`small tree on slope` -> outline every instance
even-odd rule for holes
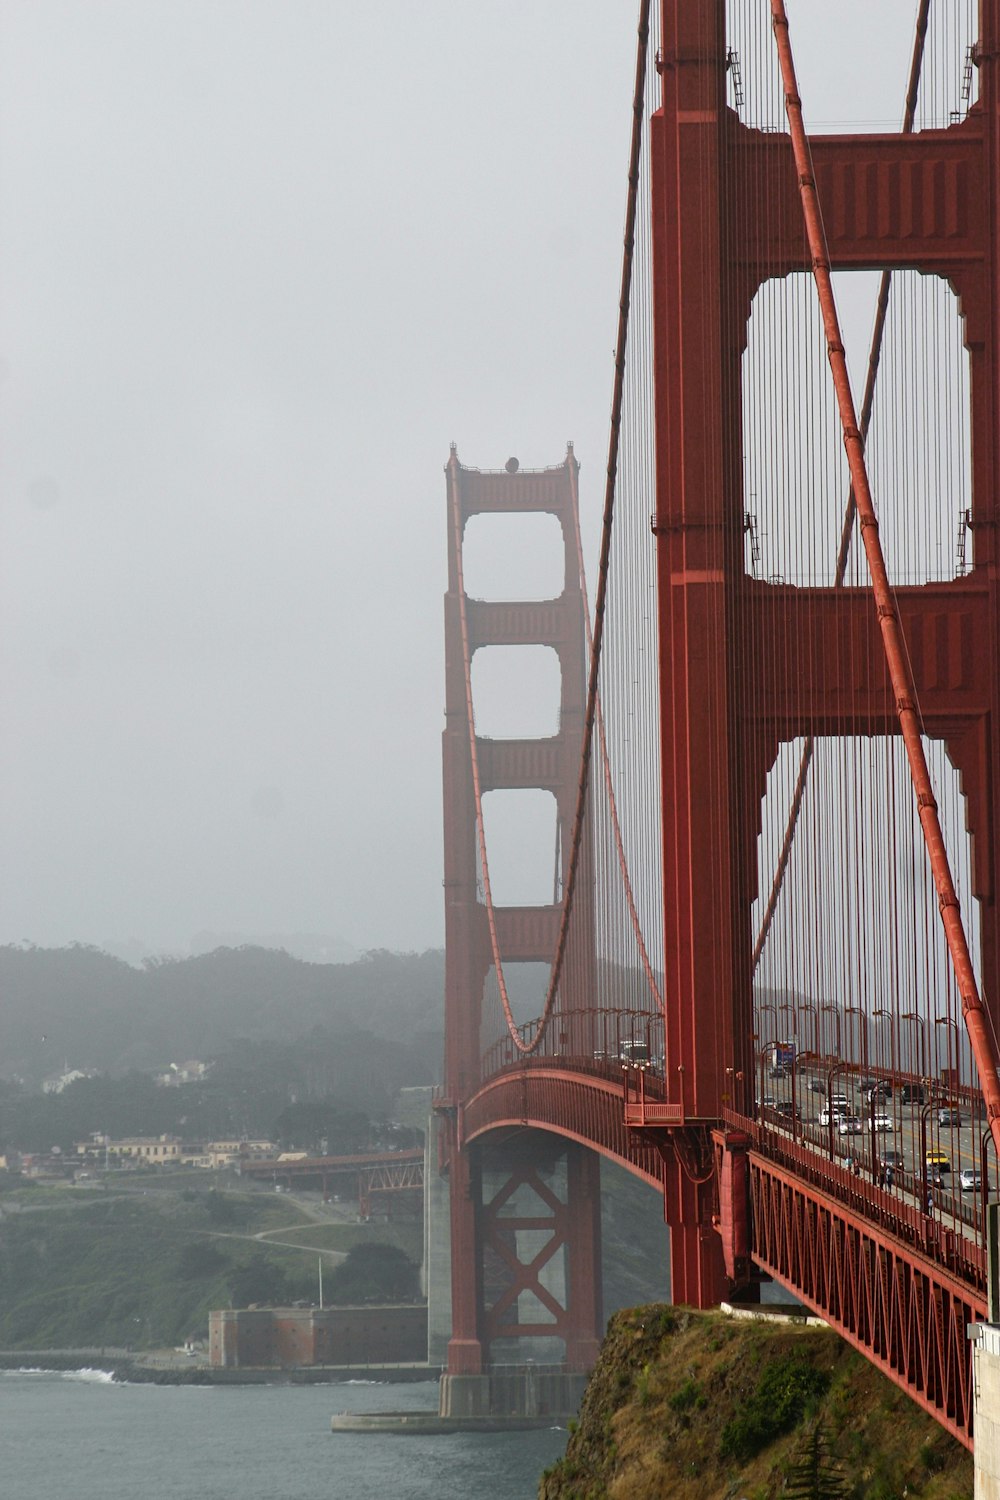
[[[817,1421],[812,1427],[799,1450],[801,1455],[789,1470],[785,1494],[795,1500],[845,1500],[849,1493],[839,1465],[830,1452],[828,1441],[821,1422]]]

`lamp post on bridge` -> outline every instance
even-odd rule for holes
[[[770,1011],[774,1019],[774,1028],[776,1037],[779,1029],[778,1014],[777,1008],[772,1002],[755,1002],[756,1010],[758,1017],[757,1023],[762,1031],[762,1017],[764,1012]]]
[[[787,1012],[791,1014],[792,1018],[792,1035],[793,1039],[797,1039],[797,1026],[796,1007],[787,1001],[779,1004],[777,1008],[779,1012],[783,1013]]]
[[[888,1008],[882,1007],[873,1010],[873,1020],[890,1020],[890,1070],[895,1077],[899,1067],[898,1027],[892,1023],[896,1021],[896,1014]]]
[[[822,1049],[820,1043],[820,1033],[819,1010],[815,1003],[807,1002],[798,1007],[804,1014],[811,1013],[813,1017],[813,1049],[818,1058],[822,1054]]]
[[[860,1006],[846,1006],[845,1011],[846,1015],[857,1014],[863,1022],[863,1029],[859,1021],[859,1038],[861,1045],[861,1061],[863,1069],[867,1073],[869,1064],[868,1053],[868,1015]]]
[[[949,1043],[947,1055],[947,1067],[949,1078],[948,1086],[950,1091],[961,1085],[959,1051],[960,1036],[957,1020],[951,1016],[946,1015],[934,1017],[934,1026],[953,1027],[955,1040],[954,1067],[952,1067],[952,1056],[950,1043],[951,1033],[949,1032]],[[935,1044],[935,1061],[939,1078],[942,1074],[938,1050]]]
[[[928,1075],[927,1070],[927,1058],[925,1024],[925,1018],[915,1011],[901,1013],[900,1019],[914,1022],[918,1028],[919,1047],[918,1058],[920,1065],[920,1079],[926,1079]]]
[[[819,1008],[824,1013],[828,1012],[833,1015],[836,1025],[836,1054],[838,1058],[842,1058],[841,1029],[841,1014],[840,1007],[830,1003],[825,1003]]]

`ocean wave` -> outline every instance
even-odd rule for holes
[[[110,1371],[88,1367],[70,1370],[44,1367],[18,1367],[20,1368],[0,1370],[0,1375],[7,1377],[21,1377],[30,1376],[53,1377],[70,1380],[103,1384],[118,1383],[115,1374]]]

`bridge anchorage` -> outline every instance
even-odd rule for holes
[[[450,1178],[452,1309],[449,1374],[482,1380],[521,1336],[551,1340],[563,1368],[585,1367],[600,1335],[597,1153],[621,1162],[663,1193],[674,1300],[706,1308],[773,1276],[840,1331],[962,1441],[972,1444],[973,1391],[967,1326],[987,1318],[986,1200],[997,1190],[1000,1101],[997,789],[1000,785],[1000,1],[919,7],[899,131],[808,135],[784,1],[643,0],[604,524],[592,621],[583,582],[575,454],[551,469],[480,472],[449,458],[445,738],[446,1066],[439,1112],[442,1163]],[[484,516],[556,518],[563,574],[547,598],[485,601],[465,587],[468,528]],[[476,716],[477,653],[496,647],[555,651],[561,688],[557,729],[538,738],[488,737]],[[495,883],[492,794],[532,789],[551,794],[556,855],[552,892],[537,905],[506,906]],[[517,966],[546,966],[532,996]],[[867,376],[856,406],[847,355]],[[869,298],[872,333],[854,328]]]

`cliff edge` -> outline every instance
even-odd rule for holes
[[[539,1500],[768,1500],[772,1497],[863,1497],[867,1500],[966,1500],[973,1495],[973,1456],[833,1331],[796,1321],[741,1321],[724,1314],[653,1305],[621,1312],[612,1319],[565,1454],[540,1480]]]

